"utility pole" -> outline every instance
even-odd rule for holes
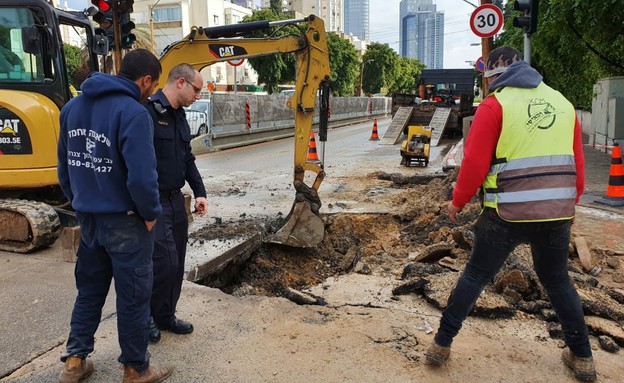
[[[361,64],[359,87],[359,95],[360,97],[364,96],[363,91],[363,73],[365,64],[369,63],[374,61],[374,59],[371,59],[365,62],[363,60]]]
[[[119,14],[118,9],[118,1],[113,1],[111,5],[112,13],[113,30],[114,44],[114,55],[113,53],[115,73],[117,75],[120,71],[120,67],[122,59],[121,44],[121,26]]]
[[[485,64],[489,55],[490,51],[493,50],[493,36],[488,38],[482,38],[481,47],[482,45],[482,56]],[[485,75],[485,69],[482,77],[482,81],[483,99],[488,95],[487,83]],[[481,0],[480,5],[488,4],[493,4],[492,0]]]

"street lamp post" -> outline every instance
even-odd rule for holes
[[[359,90],[359,94],[360,96],[364,96],[363,91],[363,72],[365,64],[375,61],[373,60],[375,59],[371,59],[367,61],[366,62],[362,61],[360,71],[360,77]]]

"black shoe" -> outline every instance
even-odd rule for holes
[[[148,335],[148,339],[150,343],[156,343],[160,341],[161,337],[161,332],[152,319],[151,321],[149,330]]]
[[[192,323],[184,321],[179,319],[175,319],[172,323],[167,326],[159,326],[160,330],[167,331],[177,334],[188,334],[192,333],[194,329]]]

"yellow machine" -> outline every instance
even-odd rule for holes
[[[417,165],[428,166],[430,151],[430,143],[432,130],[421,125],[412,125],[408,127],[406,140],[403,141],[400,151],[402,157],[401,164],[410,167],[414,161]]]
[[[318,215],[321,204],[317,191],[325,175],[322,165],[307,161],[307,154],[315,104],[318,90],[320,109],[319,136],[322,146],[326,140],[328,115],[330,76],[330,69],[325,28],[322,20],[313,15],[303,19],[282,20],[274,22],[262,21],[207,28],[193,27],[190,34],[180,41],[174,43],[166,48],[160,60],[163,68],[162,78],[166,79],[170,70],[179,63],[187,63],[199,70],[217,62],[276,54],[295,53],[297,60],[296,90],[289,100],[289,105],[295,113],[294,162],[294,186],[296,190],[295,200],[292,208],[281,227],[268,241],[298,247],[312,247],[320,243],[324,235],[324,223]],[[307,22],[307,29],[303,35],[260,38],[245,38],[237,37],[251,32],[267,30],[288,25],[297,25]],[[311,185],[307,185],[304,180],[307,171],[317,174]]]
[[[89,52],[88,72],[98,70],[97,54],[104,55],[108,53],[108,43],[105,35],[95,35],[89,19],[83,12],[67,12],[56,9],[45,0],[0,0],[0,20],[11,21],[0,26],[0,49],[9,49],[20,61],[8,67],[0,65],[0,251],[29,252],[51,245],[59,236],[67,202],[59,188],[56,172],[60,109],[71,97],[63,49],[59,43],[62,39],[61,25],[65,24],[81,31]],[[317,92],[320,96],[319,138],[322,144],[326,141],[329,98],[330,71],[324,21],[314,16],[306,18],[273,22],[262,21],[209,28],[193,27],[190,34],[167,48],[161,59],[163,70],[162,78],[166,79],[172,67],[182,62],[189,63],[199,70],[216,62],[280,53],[296,53],[297,69],[296,91],[289,101],[295,111],[294,184],[296,191],[295,201],[289,215],[269,241],[300,247],[315,246],[323,240],[324,225],[318,214],[321,204],[317,191],[325,174],[321,165],[307,161],[307,150]],[[245,33],[307,22],[307,31],[300,36],[256,38],[240,38]],[[317,174],[310,186],[304,180],[307,171]]]
[[[89,59],[84,63],[86,72],[98,70],[98,55],[108,54],[108,42],[104,35],[95,35],[91,22],[85,13],[61,11],[45,0],[0,0],[0,105],[0,250],[19,252],[28,252],[50,245],[58,238],[61,228],[61,221],[55,209],[68,204],[58,184],[56,169],[60,110],[71,97],[63,48],[61,43],[62,29],[76,31],[84,40]]]

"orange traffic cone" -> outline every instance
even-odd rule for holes
[[[618,143],[613,144],[611,162],[609,179],[606,194],[601,200],[595,201],[600,203],[615,207],[624,206],[624,165],[623,165],[620,147]]]
[[[369,140],[374,141],[376,141],[380,139],[378,135],[377,122],[376,118],[374,121],[372,133],[370,138],[369,139]]]
[[[312,131],[310,132],[309,147],[307,161],[312,162],[320,162],[317,152],[315,138],[314,132]]]

